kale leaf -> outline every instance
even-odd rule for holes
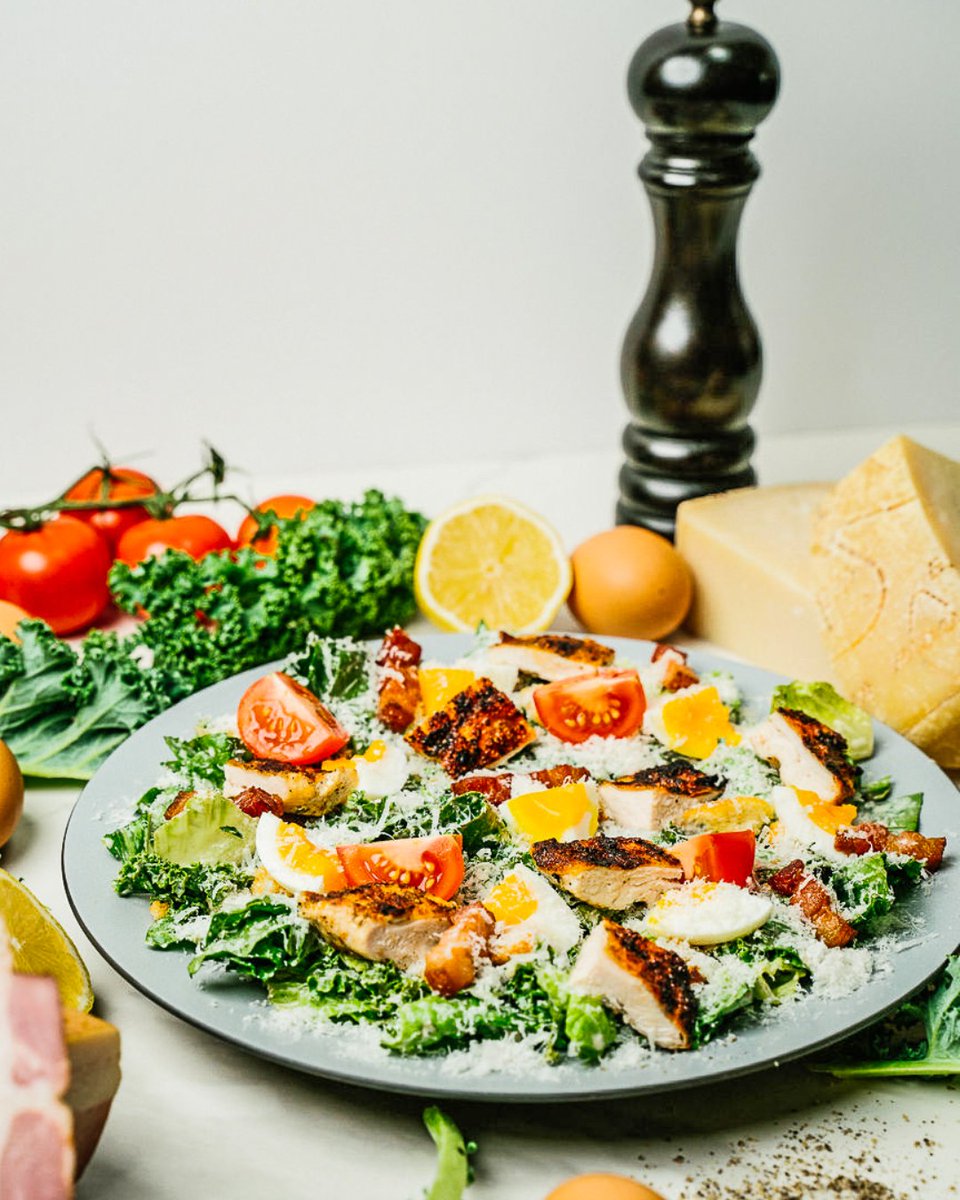
[[[201,733],[190,739],[183,739],[169,736],[164,739],[172,757],[162,764],[175,774],[185,789],[192,789],[203,783],[219,788],[224,785],[224,765],[232,758],[248,759],[250,755],[240,740],[226,733]]]

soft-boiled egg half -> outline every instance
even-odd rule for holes
[[[369,797],[378,798],[394,795],[401,792],[410,775],[410,767],[407,755],[402,746],[379,740],[372,741],[364,753],[348,760],[357,771],[357,788]],[[344,765],[343,759],[329,759],[331,769]]]
[[[336,850],[322,848],[315,844],[302,826],[293,822],[286,822],[266,811],[258,820],[256,836],[256,851],[263,865],[274,880],[291,892],[308,891],[322,893],[344,889],[348,886]]]
[[[730,721],[730,709],[722,701],[716,687],[712,685],[697,685],[665,696],[647,710],[644,719],[644,732],[652,735],[669,749],[692,758],[703,759],[712,754],[721,740],[734,747],[740,742],[740,735]]]
[[[644,931],[655,936],[685,940],[692,945],[713,945],[746,936],[762,926],[772,914],[773,904],[769,899],[727,882],[696,881],[664,892],[648,910],[644,922]]]
[[[497,949],[503,953],[516,954],[532,951],[539,942],[561,953],[569,951],[580,939],[582,931],[578,919],[556,891],[540,876],[522,864],[518,864],[495,885],[483,899],[483,904],[498,921]]]
[[[498,812],[512,832],[531,843],[552,838],[558,841],[567,841],[593,837],[597,831],[599,806],[597,787],[592,783],[577,782],[559,787],[535,790],[513,796],[498,807]]]
[[[784,785],[772,788],[771,799],[776,811],[777,820],[770,828],[771,842],[777,851],[789,856],[795,851],[811,849],[828,858],[839,857],[834,845],[836,833],[841,826],[852,824],[857,818],[857,809],[854,805],[824,802],[814,793]]]

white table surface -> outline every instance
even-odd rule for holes
[[[81,1200],[162,1200],[195,1197],[413,1200],[431,1177],[434,1154],[419,1117],[425,1102],[329,1083],[268,1064],[207,1036],[164,1012],[126,984],[82,937],[65,898],[58,861],[63,829],[78,790],[65,786],[29,789],[24,820],[3,855],[3,866],[24,879],[73,933],[92,973],[99,1014],[119,1025],[123,1041],[123,1081],[99,1149],[77,1191]],[[954,1196],[960,1181],[960,1093],[953,1081],[838,1082],[793,1065],[724,1084],[647,1099],[586,1105],[517,1107],[450,1104],[445,1107],[481,1146],[470,1200],[540,1200],[571,1173],[621,1171],[661,1190],[668,1200],[788,1200],[793,1197],[892,1200]],[[610,454],[386,469],[317,470],[314,477],[254,480],[259,497],[286,490],[348,496],[371,484],[394,492],[430,513],[461,497],[494,490],[533,504],[559,528],[570,546],[612,522],[619,454]],[[761,445],[756,459],[764,482],[836,478],[893,432],[877,429],[771,438]],[[910,430],[920,441],[960,458],[960,424]],[[843,1177],[881,1182],[888,1190],[872,1191],[831,1181]]]

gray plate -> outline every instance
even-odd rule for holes
[[[232,711],[248,684],[271,668],[262,666],[193,695],[140,729],[110,757],[83,791],[68,822],[63,845],[63,871],[68,897],[86,934],[119,973],[152,1000],[189,1023],[253,1053],[309,1073],[380,1089],[427,1095],[516,1102],[581,1100],[674,1089],[743,1074],[818,1050],[876,1020],[930,978],[957,945],[960,904],[960,869],[951,855],[934,880],[912,893],[900,906],[917,919],[923,938],[911,937],[867,986],[841,1000],[806,998],[781,1010],[782,1020],[744,1025],[736,1034],[689,1053],[654,1052],[642,1065],[613,1069],[569,1063],[527,1077],[501,1070],[463,1076],[443,1072],[442,1061],[401,1057],[371,1061],[359,1053],[351,1057],[351,1028],[340,1026],[335,1033],[298,1032],[258,1019],[264,1008],[259,987],[232,982],[201,985],[187,976],[188,953],[152,951],[143,940],[150,921],[146,900],[117,897],[111,886],[118,865],[102,844],[102,835],[122,821],[134,800],[155,783],[165,754],[164,735],[190,736],[198,720]],[[877,726],[877,749],[869,765],[872,778],[891,773],[900,792],[924,791],[923,827],[926,832],[955,837],[960,801],[955,785],[921,751],[885,727]],[[691,661],[698,670],[732,670],[745,696],[766,700],[781,677],[708,654],[694,654]],[[449,662],[465,652],[472,639],[458,635],[436,635],[423,638],[425,656]],[[641,663],[649,658],[650,644],[607,639],[625,657]]]

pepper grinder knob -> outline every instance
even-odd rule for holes
[[[642,525],[672,537],[677,505],[685,499],[756,482],[750,458],[756,440],[747,422],[758,393],[763,368],[759,335],[740,288],[735,255],[742,208],[761,168],[748,146],[756,128],[773,108],[779,89],[779,66],[774,50],[760,34],[746,26],[717,20],[713,0],[692,0],[688,21],[659,29],[638,48],[628,72],[628,96],[644,125],[651,145],[638,170],[652,208],[655,231],[655,259],[645,296],[626,334],[621,361],[621,379],[630,419],[622,437],[627,460],[621,470],[617,522]]]

